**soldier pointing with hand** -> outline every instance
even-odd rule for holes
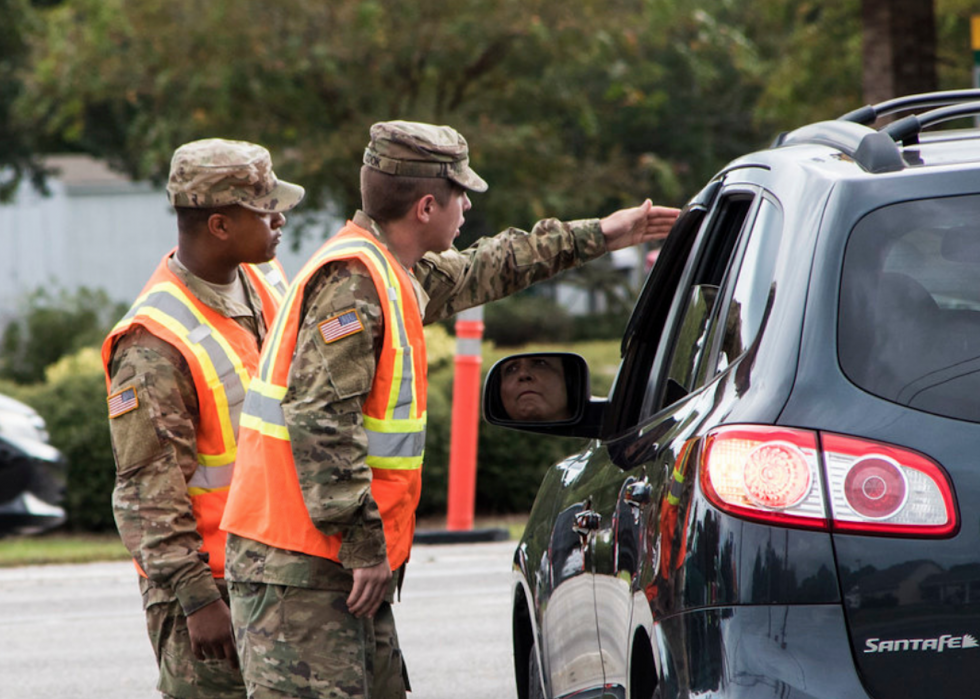
[[[467,141],[452,128],[396,120],[373,125],[361,172],[362,209],[308,261],[291,286],[267,343],[243,409],[239,458],[222,526],[229,532],[227,561],[232,615],[246,684],[252,699],[295,697],[404,697],[409,685],[390,606],[409,557],[420,490],[426,419],[426,361],[423,325],[506,296],[612,250],[666,236],[679,211],[646,203],[603,218],[564,223],[552,218],[538,222],[530,233],[511,228],[459,252],[452,246],[471,204],[468,193],[486,191],[487,183],[469,167]]]

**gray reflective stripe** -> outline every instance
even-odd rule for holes
[[[248,392],[243,409],[243,413],[252,417],[258,418],[264,422],[279,426],[285,427],[286,425],[280,401],[274,398],[262,395],[254,390]]]
[[[213,489],[229,487],[231,485],[234,467],[234,463],[225,465],[210,467],[199,465],[188,483],[188,487],[208,489]]]
[[[268,262],[253,265],[262,275],[268,284],[273,287],[281,294],[285,294],[287,290],[287,285],[282,275],[275,266]]]
[[[456,344],[456,351],[457,355],[470,356],[478,356],[482,355],[482,345],[480,339],[472,338],[463,338],[457,337]]]
[[[127,314],[127,318],[132,318],[145,308],[153,308],[165,314],[185,329],[184,337],[190,342],[201,346],[211,362],[224,390],[234,425],[238,424],[237,417],[245,396],[245,388],[237,372],[233,361],[214,337],[210,327],[205,323],[200,322],[183,301],[167,291],[156,291],[150,293],[141,303]]]
[[[402,314],[398,313],[394,320],[394,325],[397,330],[398,346],[404,349],[402,356],[402,376],[395,405],[391,416],[396,419],[409,419],[411,415],[411,408],[413,400],[413,371],[412,348],[408,341],[407,332]],[[379,262],[386,273],[387,281],[396,275],[382,251],[369,241],[361,239],[343,241],[333,246],[322,255],[321,260],[342,252],[361,250],[369,253]],[[388,285],[388,297],[393,300],[397,297],[397,290]],[[414,289],[406,289],[403,293],[414,293]]]
[[[397,457],[404,458],[421,456],[424,450],[425,442],[425,429],[421,431],[405,433],[383,433],[370,430],[366,430],[368,438],[368,455],[378,457]]]

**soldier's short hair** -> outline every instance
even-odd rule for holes
[[[208,221],[213,214],[223,214],[227,215],[238,205],[226,205],[228,206],[194,208],[190,207],[174,207],[177,216],[178,226],[178,230],[185,233],[190,233],[205,228]]]
[[[361,170],[361,183],[362,211],[375,221],[382,224],[397,220],[405,216],[418,201],[426,195],[431,194],[441,206],[446,206],[452,197],[465,190],[462,186],[452,180],[440,177],[417,177],[388,174],[364,165]]]

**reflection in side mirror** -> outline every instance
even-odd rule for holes
[[[567,424],[581,419],[588,401],[589,391],[588,370],[585,360],[577,354],[552,352],[513,355],[498,361],[488,372],[484,394],[484,415],[490,424]]]

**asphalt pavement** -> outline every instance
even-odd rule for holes
[[[145,629],[134,568],[131,563],[98,563],[81,565],[35,566],[0,570],[0,699],[138,699],[160,697],[155,690],[156,667]],[[393,609],[413,688],[412,699],[515,699],[510,638],[510,601],[511,563],[515,542],[496,541],[487,543],[415,544],[400,602]]]

